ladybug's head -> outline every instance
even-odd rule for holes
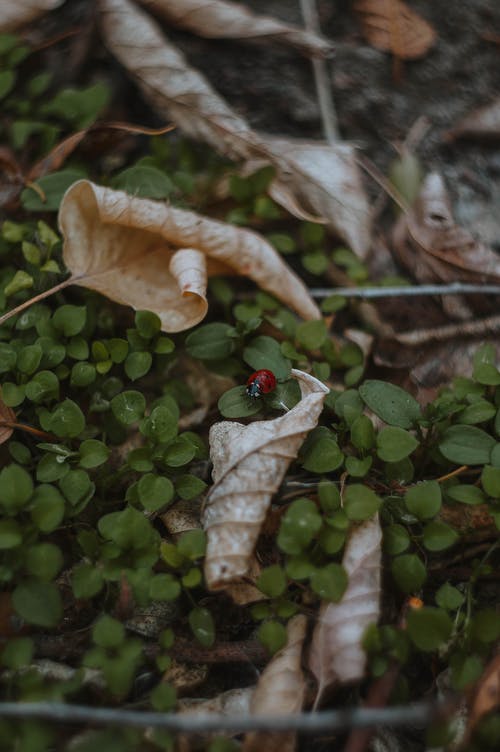
[[[247,384],[246,388],[246,392],[249,397],[253,398],[257,398],[262,395],[262,391],[258,381],[254,381]]]

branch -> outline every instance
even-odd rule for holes
[[[474,284],[456,282],[449,284],[433,284],[412,286],[408,285],[385,287],[364,287],[315,288],[308,290],[313,298],[323,298],[333,295],[337,295],[352,298],[365,298],[369,299],[393,297],[409,297],[439,295],[471,294],[500,295],[500,285],[490,284]]]
[[[146,712],[66,704],[58,702],[0,702],[0,717],[6,718],[29,719],[35,718],[66,723],[91,723],[97,725],[119,725],[123,727],[154,727],[182,733],[201,733],[221,731],[242,733],[255,730],[281,732],[295,731],[312,734],[337,730],[385,725],[393,727],[414,724],[424,727],[446,710],[450,710],[450,703],[421,702],[408,705],[383,708],[352,708],[301,714],[273,716],[260,715],[228,716],[217,714],[200,715]]]

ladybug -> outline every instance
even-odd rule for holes
[[[260,369],[252,374],[247,381],[246,390],[247,395],[252,398],[257,398],[265,394],[272,392],[276,387],[276,378],[272,371],[265,369]]]

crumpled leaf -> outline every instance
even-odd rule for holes
[[[319,312],[302,282],[290,271],[270,244],[255,233],[169,206],[164,203],[130,196],[123,192],[96,185],[85,179],[72,185],[63,198],[59,213],[59,223],[64,238],[63,259],[72,276],[68,282],[96,290],[118,302],[157,313],[162,322],[162,330],[172,332],[187,329],[203,319],[207,311],[206,288],[207,276],[219,273],[246,275],[262,287],[293,307],[305,318],[319,318]]]
[[[490,104],[475,110],[466,115],[447,135],[448,139],[468,138],[482,140],[496,140],[500,139],[500,96]]]
[[[353,530],[347,543],[342,563],[349,579],[347,589],[339,603],[323,602],[313,634],[308,666],[318,681],[317,705],[325,689],[335,682],[343,683],[360,680],[365,675],[366,655],[362,646],[362,639],[366,626],[378,621],[380,610],[381,576],[381,530],[377,514]]]
[[[467,739],[475,727],[484,716],[500,707],[500,655],[495,655],[486,668],[474,689],[469,705],[469,714],[466,733]]]
[[[11,424],[16,423],[16,415],[12,408],[8,407],[0,397],[0,445],[6,442],[11,436],[14,430]]]
[[[303,615],[296,615],[287,624],[287,644],[271,660],[261,675],[251,700],[250,709],[253,714],[285,715],[299,713],[303,705],[305,693],[305,680],[301,665],[302,648],[307,628],[307,618]],[[292,732],[284,734],[253,732],[246,736],[243,746],[243,752],[291,752],[296,748],[296,734]]]
[[[277,175],[272,184],[271,196],[288,210],[297,216],[327,223],[362,257],[366,255],[370,241],[370,213],[352,147],[348,145],[329,146],[321,143],[296,141],[257,134],[213,89],[202,75],[188,65],[184,57],[166,38],[157,24],[127,0],[100,0],[101,24],[106,46],[134,77],[145,96],[159,113],[174,120],[180,128],[192,137],[205,141],[221,153],[235,159],[270,162],[277,168]]]
[[[151,9],[172,23],[203,37],[212,38],[228,38],[262,40],[294,46],[305,55],[324,57],[332,52],[332,45],[326,40],[314,33],[280,21],[271,17],[258,15],[242,5],[224,0],[139,0],[141,4]]]
[[[393,247],[397,258],[416,278],[420,282],[426,283],[439,281],[444,282],[462,281],[467,282],[498,282],[500,278],[500,258],[489,246],[476,240],[467,230],[456,225],[453,218],[450,202],[442,176],[436,172],[428,175],[424,181],[418,199],[408,213],[400,217],[393,230]],[[468,318],[468,309],[460,310],[454,300],[455,309],[448,311],[459,318]]]
[[[369,43],[374,47],[381,50],[391,52],[399,59],[414,59],[423,57],[436,41],[436,33],[431,25],[412,10],[401,0],[356,0],[354,7],[356,12],[360,14],[363,34]]]
[[[62,4],[65,0],[3,0],[0,16],[0,32],[12,31],[24,25],[38,17]]]
[[[205,579],[209,590],[221,589],[243,577],[248,571],[252,553],[271,501],[272,496],[279,486],[290,464],[295,458],[306,436],[317,424],[328,389],[322,382],[307,374],[293,369],[291,374],[298,380],[303,398],[295,407],[284,415],[273,420],[255,422],[245,426],[236,422],[224,421],[211,426],[209,437],[214,484],[207,497],[203,515],[203,526],[207,533],[207,548],[205,562]]]
[[[297,140],[266,137],[265,142],[268,153],[278,173],[270,186],[269,193],[274,200],[300,219],[305,217],[295,209],[297,199],[301,207],[321,219],[340,237],[345,240],[356,254],[363,259],[367,255],[371,240],[371,213],[356,160],[354,147],[348,144],[331,145]]]

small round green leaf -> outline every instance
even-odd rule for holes
[[[12,595],[12,600],[15,610],[27,623],[42,627],[55,627],[59,622],[62,617],[63,609],[61,597],[57,588],[53,583],[47,583],[29,580],[22,582],[17,586]]]
[[[189,612],[188,619],[189,625],[196,639],[205,647],[211,647],[215,640],[215,627],[211,613],[206,608],[200,607],[195,607]]]
[[[359,394],[368,407],[385,422],[392,426],[396,426],[405,429],[411,428],[421,416],[421,410],[417,401],[409,394],[398,386],[379,380],[366,380],[359,388]]]
[[[411,610],[407,616],[407,628],[409,636],[417,648],[425,652],[432,652],[436,650],[448,640],[451,634],[452,628],[452,622],[445,610],[429,607],[424,607],[420,609]]]
[[[387,462],[397,462],[402,460],[412,453],[417,447],[419,443],[415,437],[407,431],[398,427],[389,426],[381,429],[377,436],[377,453],[379,458]]]
[[[442,501],[441,492],[441,487],[437,481],[424,481],[413,486],[407,490],[404,500],[408,511],[420,520],[424,520],[434,517],[440,510]]]
[[[425,566],[416,554],[404,554],[393,559],[391,566],[392,574],[396,583],[401,590],[406,593],[411,593],[420,590],[427,577]]]

